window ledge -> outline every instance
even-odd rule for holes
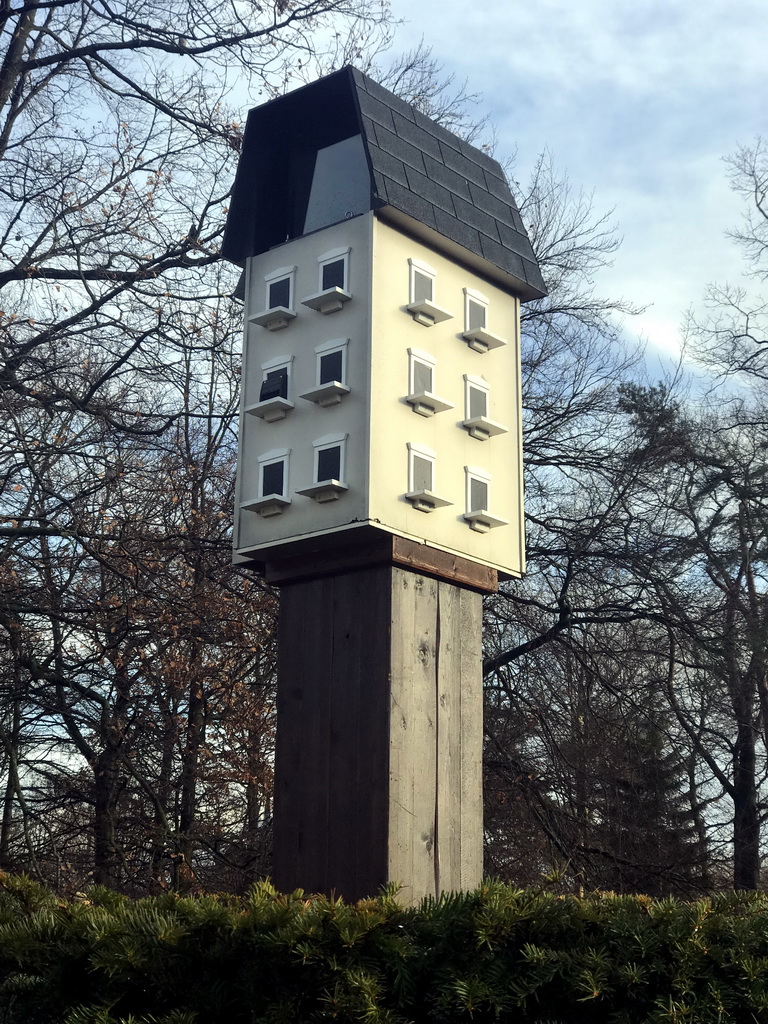
[[[498,348],[506,345],[508,341],[483,328],[478,328],[463,332],[462,336],[467,342],[470,348],[480,353],[484,353],[492,349]]]
[[[492,436],[503,434],[508,432],[508,427],[482,416],[465,419],[462,424],[472,437],[482,441],[489,439]]]
[[[509,521],[495,516],[490,513],[486,510],[479,510],[465,513],[463,517],[469,524],[471,529],[475,530],[476,532],[487,533],[493,528],[509,525]]]
[[[255,512],[265,518],[280,514],[291,504],[291,500],[281,495],[273,493],[262,497],[241,503],[240,508],[246,511],[250,511]]]
[[[449,506],[454,503],[439,496],[430,490],[423,490],[408,492],[405,495],[406,499],[411,503],[416,510],[428,513],[432,512],[437,508]]]
[[[311,498],[316,501],[321,503],[336,500],[344,494],[348,489],[348,485],[336,479],[331,479],[318,482],[306,488],[298,489],[297,493]]]
[[[285,307],[279,306],[249,316],[247,321],[265,328],[270,331],[276,331],[286,328],[291,320],[297,316],[296,312]]]
[[[405,401],[412,406],[413,411],[425,417],[429,417],[437,413],[451,409],[456,407],[451,403],[429,392],[412,393],[406,397]]]
[[[294,404],[286,399],[281,397],[270,398],[246,407],[244,411],[248,414],[253,415],[270,423],[284,419],[288,412],[294,408]]]
[[[328,407],[340,403],[343,397],[350,392],[350,387],[336,380],[328,382],[300,395],[302,399],[312,402],[322,407]]]
[[[310,308],[325,314],[336,312],[342,309],[344,303],[350,301],[352,297],[350,293],[337,286],[333,287],[309,296],[302,300],[302,304]]]
[[[428,327],[434,326],[433,325],[453,318],[453,314],[440,307],[428,300],[424,300],[420,302],[409,304],[406,308],[416,322]]]

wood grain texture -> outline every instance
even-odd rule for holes
[[[437,693],[436,820],[436,892],[459,889],[461,876],[462,816],[461,791],[462,748],[461,719],[462,658],[461,649],[461,589],[442,581],[439,585],[437,616],[437,668],[436,677]]]
[[[482,600],[480,595],[463,589],[460,594],[461,610],[460,618],[461,628],[461,770],[460,797],[462,813],[461,868],[458,888],[465,890],[477,887],[483,878],[483,800],[482,777],[483,727],[482,641]]]
[[[371,895],[389,880],[402,883],[401,900],[413,903],[425,895],[474,886],[480,881],[482,860],[482,752],[481,597],[480,593],[390,564],[297,582],[283,589],[280,615],[274,878],[279,888],[335,893],[351,900]]]

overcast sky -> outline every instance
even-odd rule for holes
[[[443,65],[482,95],[480,109],[487,110],[499,134],[496,155],[502,161],[517,150],[516,178],[525,178],[538,153],[548,146],[573,183],[594,192],[598,209],[614,208],[623,244],[612,268],[597,279],[603,294],[623,296],[639,304],[654,303],[647,313],[627,324],[628,331],[664,348],[674,345],[685,309],[700,302],[706,283],[737,278],[741,259],[724,234],[740,218],[740,201],[729,191],[723,157],[768,131],[768,3],[764,0],[544,0],[534,3],[517,0],[391,0],[396,15],[406,21],[397,38],[399,49],[424,38]]]

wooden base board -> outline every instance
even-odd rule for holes
[[[364,539],[340,545],[307,550],[274,558],[264,563],[264,577],[268,583],[281,586],[323,576],[381,565],[397,565],[485,593],[497,593],[499,578],[498,571],[463,557],[383,531],[371,530]]]

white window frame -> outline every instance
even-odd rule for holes
[[[322,357],[340,351],[342,356],[342,373],[339,383],[346,385],[347,381],[348,350],[349,342],[349,338],[337,338],[325,342],[315,347],[316,359],[316,386],[321,388],[321,361]]]
[[[409,257],[409,304],[405,307],[416,323],[426,327],[430,327],[451,319],[454,315],[436,304],[435,299],[437,272],[433,267],[419,259]],[[417,299],[415,286],[417,272],[431,281],[431,296],[427,299]]]
[[[289,401],[292,391],[292,379],[293,373],[292,366],[295,355],[278,356],[273,358],[261,364],[262,377],[258,387],[260,392],[261,385],[266,379],[268,373],[285,367],[287,370],[287,397]]]
[[[344,484],[346,476],[346,443],[349,435],[346,433],[338,433],[334,434],[329,434],[313,440],[314,457],[313,460],[313,483],[318,484],[324,482],[319,479],[318,474],[319,452],[335,447],[340,447],[340,456],[339,465],[340,475],[337,479],[339,483]]]
[[[349,292],[349,255],[351,251],[351,247],[347,246],[330,250],[317,257],[318,263],[318,291],[323,293],[323,268],[328,264],[343,260],[344,264],[344,272],[342,290]]]
[[[290,449],[284,448],[282,449],[273,449],[259,455],[257,459],[258,465],[258,497],[261,499],[276,493],[279,498],[287,499],[289,491],[288,482]],[[263,471],[266,466],[278,463],[279,462],[284,462],[283,479],[283,488],[282,493],[272,492],[264,493]]]
[[[431,476],[430,487],[426,490],[435,491],[435,476],[436,452],[432,449],[420,444],[411,442],[407,442],[408,458],[408,493],[416,492],[415,479],[415,471],[414,458],[418,457],[423,459],[431,464]]]
[[[465,507],[467,514],[471,514],[481,511],[487,511],[491,501],[491,475],[485,470],[480,467],[474,466],[465,466]],[[487,502],[484,509],[473,509],[471,503],[471,481],[474,480],[487,484]]]
[[[474,375],[464,374],[465,388],[465,419],[469,421],[472,417],[471,408],[471,393],[472,389],[483,392],[485,396],[485,412],[482,417],[485,419],[489,418],[490,402],[490,387],[486,379]]]
[[[490,418],[490,387],[486,378],[468,374],[464,374],[465,388],[464,396],[465,410],[465,418],[462,422],[462,426],[467,430],[471,437],[481,441],[486,441],[493,437],[501,434],[508,433],[508,427]],[[485,394],[485,413],[474,417],[471,412],[471,393],[473,389]]]
[[[473,531],[484,534],[497,527],[509,526],[509,521],[491,514],[488,507],[491,503],[491,474],[479,466],[467,466],[465,468],[465,512],[463,517]],[[472,480],[486,484],[486,507],[481,509],[472,509],[471,494],[471,488]]]
[[[417,301],[415,297],[415,273],[417,272],[430,279],[432,284],[431,294],[428,301],[435,302],[435,284],[437,276],[437,271],[432,266],[421,260],[414,258],[409,258],[409,302],[414,303]]]
[[[296,265],[279,268],[264,276],[265,288],[265,312],[274,309],[285,308],[293,312],[295,301],[295,285]],[[287,278],[289,281],[289,303],[287,307],[274,307],[270,305],[270,287],[278,281]]]
[[[417,392],[414,384],[415,370],[415,364],[418,363],[428,366],[431,372],[431,387],[427,390],[426,394],[430,394],[434,393],[435,376],[435,371],[437,364],[437,360],[428,353],[422,350],[414,348],[408,348],[409,363],[408,368],[408,394],[412,395],[423,392]]]
[[[487,330],[488,326],[488,316],[489,300],[487,296],[477,290],[464,287],[464,316],[465,332],[472,330]],[[470,328],[470,302],[473,302],[480,306],[484,309],[484,322],[480,328]]]
[[[407,441],[408,462],[407,467],[407,474],[408,489],[405,495],[406,500],[418,511],[428,513],[432,512],[439,508],[452,505],[451,501],[438,495],[435,490],[436,464],[436,452],[432,449],[421,444]],[[431,467],[431,478],[429,487],[417,490],[415,478],[415,457],[428,461]]]
[[[408,348],[408,392],[405,400],[411,407],[414,412],[426,418],[455,407],[452,403],[437,396],[434,391],[436,359],[428,353],[416,348]],[[431,389],[424,391],[416,391],[414,381],[416,363],[429,367],[431,374]]]

